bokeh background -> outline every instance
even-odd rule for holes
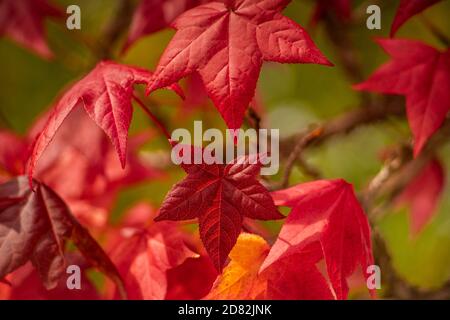
[[[68,31],[63,24],[50,21],[46,23],[49,44],[55,54],[55,59],[47,62],[5,38],[0,38],[0,126],[24,135],[36,118],[51,107],[56,98],[69,84],[78,79],[95,65],[96,59],[89,47],[99,41],[105,25],[113,14],[118,2],[113,0],[53,0],[63,8],[75,3],[81,7],[82,27],[81,31]],[[339,63],[336,49],[326,35],[323,25],[319,24],[308,31],[318,46],[336,66],[331,68],[314,65],[285,65],[268,63],[264,65],[258,85],[258,96],[262,110],[264,128],[279,128],[282,138],[301,131],[313,124],[321,123],[359,105],[359,96],[351,87],[352,83]],[[407,208],[389,209],[378,226],[386,241],[393,263],[399,274],[412,284],[425,288],[437,288],[450,278],[450,189],[447,183],[435,217],[420,234],[411,237]],[[354,184],[357,190],[363,188],[380,169],[382,165],[380,154],[389,146],[410,139],[410,132],[406,121],[392,119],[379,124],[363,126],[347,135],[334,138],[316,148],[308,150],[304,156],[328,178],[343,178]],[[355,20],[351,29],[351,40],[358,53],[364,75],[368,75],[388,58],[372,40],[376,37],[388,37],[391,23],[399,1],[378,1],[382,7],[382,30],[367,30],[365,8],[372,2],[354,1]],[[202,119],[205,127],[216,127],[225,129],[224,123],[212,105],[192,110],[184,110],[179,98],[171,92],[158,92],[151,96],[155,111],[169,126],[170,130],[181,127],[191,128],[194,120]],[[117,199],[111,219],[114,224],[126,208],[143,199],[158,206],[172,185],[183,177],[183,173],[179,168],[169,165],[166,169],[170,176],[163,181],[145,183],[125,190]],[[114,60],[147,68],[154,69],[162,52],[173,34],[174,30],[165,30],[139,40],[124,56],[120,55],[123,38],[114,49]],[[425,25],[420,17],[414,17],[400,29],[396,37],[417,39],[442,49],[442,46]],[[450,37],[450,1],[444,1],[427,10],[423,15]],[[315,1],[305,0],[294,0],[284,13],[304,26],[308,26]],[[165,139],[161,136],[147,145],[142,152],[150,154],[168,152]],[[135,132],[152,125],[140,110],[136,107],[131,130]],[[439,155],[445,166],[447,175],[450,176],[450,144],[440,150]],[[290,183],[298,183],[310,179],[295,168]],[[275,234],[280,226],[279,222],[269,222],[264,225]]]

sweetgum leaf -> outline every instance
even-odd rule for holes
[[[263,271],[281,260],[301,254],[305,265],[315,264],[321,256],[325,261],[328,274],[336,299],[346,299],[348,292],[348,287],[346,279],[354,272],[357,266],[361,267],[367,278],[366,270],[368,266],[373,264],[373,260],[369,225],[366,217],[355,195],[351,185],[342,180],[320,180],[306,183],[272,193],[276,204],[293,208],[281,230],[278,237],[261,269]]]
[[[261,166],[259,162],[254,164],[247,157],[241,161],[235,161],[227,165],[216,164],[208,165],[204,164],[198,165],[191,165],[185,168],[188,174],[184,180],[176,184],[165,198],[156,221],[167,220],[177,221],[198,218],[201,238],[204,245],[216,268],[220,271],[225,262],[239,235],[242,225],[242,220],[244,216],[254,219],[268,220],[284,218],[276,208],[268,191],[260,184],[256,178]]]
[[[414,138],[414,155],[419,154],[428,140],[441,126],[450,108],[450,48],[443,52],[418,41],[390,39],[381,39],[377,42],[393,59],[381,67],[364,82],[354,87],[359,90],[375,91],[381,93],[402,95],[406,96],[406,104],[408,121]]]
[[[230,129],[236,129],[241,126],[245,112],[254,95],[257,82],[263,61],[273,61],[283,63],[314,63],[326,65],[332,64],[322,54],[302,27],[280,13],[290,1],[286,0],[230,0],[222,2],[212,2],[198,6],[184,13],[174,21],[173,26],[177,31],[160,60],[152,81],[148,84],[148,92],[165,87],[195,72],[199,73],[210,97]]]
[[[0,203],[5,204],[0,207],[0,279],[4,277],[29,261],[33,264],[47,289],[51,289],[56,287],[60,278],[65,272],[66,263],[64,254],[67,241],[72,240],[87,260],[111,277],[118,286],[122,289],[122,283],[119,273],[106,254],[95,240],[90,236],[89,232],[76,221],[63,201],[52,189],[34,180],[35,191],[31,191],[26,176],[21,176],[4,184],[0,185]],[[16,201],[9,201],[12,197]]]
[[[38,161],[42,154],[54,137],[58,129],[69,114],[77,106],[82,106],[90,117],[106,134],[110,139],[118,154],[123,168],[126,162],[127,137],[132,115],[132,107],[133,85],[146,83],[151,76],[151,72],[141,68],[128,66],[109,61],[102,61],[91,72],[72,86],[62,97],[58,102],[42,131],[35,142],[28,168],[28,172],[31,180]],[[170,87],[181,95],[180,88],[175,84]]]

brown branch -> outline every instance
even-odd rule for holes
[[[333,14],[325,14],[324,19],[325,30],[326,30],[328,37],[337,50],[339,60],[351,82],[361,82],[364,78],[359,60],[358,54],[354,47],[349,34],[349,25],[338,21],[338,20]],[[368,96],[364,92],[363,95]]]
[[[370,184],[365,196],[366,199],[369,199],[369,203],[374,203],[377,198],[388,196],[388,200],[391,200],[403,190],[406,186],[422,169],[435,155],[436,151],[447,141],[450,133],[450,119],[448,119],[440,129],[432,136],[427,144],[418,156],[414,158],[411,158],[412,150],[409,150],[409,156],[402,155],[403,158],[398,160],[400,164],[396,170],[392,170],[388,176],[381,182],[377,184],[373,179]],[[367,208],[371,208],[370,204]]]
[[[375,225],[380,211],[372,207],[378,198],[388,196],[385,202],[390,205],[395,198],[435,155],[436,150],[446,142],[450,133],[450,119],[448,119],[441,128],[429,141],[421,153],[415,158],[412,157],[412,151],[411,147],[402,146],[396,156],[389,160],[376,176],[372,180],[362,197],[364,201],[368,217],[372,225]],[[374,254],[376,262],[382,271],[384,281],[387,285],[387,289],[384,292],[384,296],[388,298],[405,299],[450,299],[450,280],[445,283],[441,288],[434,290],[425,290],[411,285],[400,276],[393,266],[392,259],[385,242],[377,230],[373,234],[373,240]]]
[[[248,108],[247,116],[252,124],[250,125],[257,131],[259,131],[261,128],[261,118],[257,112],[251,107]]]
[[[283,156],[288,157],[285,170],[281,184],[283,187],[287,186],[291,172],[301,153],[307,148],[313,145],[318,145],[335,136],[346,134],[359,127],[366,124],[374,123],[388,119],[392,117],[404,115],[404,106],[401,98],[395,97],[387,97],[386,103],[375,104],[365,108],[356,108],[325,123],[314,128],[288,138],[280,142],[280,151]],[[289,150],[288,154],[285,150]]]

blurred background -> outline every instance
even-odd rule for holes
[[[92,50],[102,39],[105,27],[114,16],[119,2],[114,0],[53,0],[55,4],[63,8],[75,3],[81,7],[81,30],[68,31],[65,24],[47,20],[46,25],[49,45],[55,55],[55,59],[47,61],[22,48],[3,36],[0,40],[0,127],[25,135],[37,117],[49,109],[65,88],[85,74],[95,65],[98,58]],[[306,28],[319,48],[336,66],[332,68],[314,65],[286,65],[265,63],[258,84],[257,109],[263,120],[262,127],[279,128],[282,140],[313,125],[321,123],[361,105],[360,95],[351,88],[356,79],[349,77],[323,23],[319,21],[314,27],[310,23],[315,3],[309,0],[294,0],[284,13]],[[432,221],[417,235],[411,235],[408,207],[389,208],[379,223],[379,229],[386,241],[394,266],[399,274],[411,284],[428,289],[437,288],[450,279],[450,188],[446,185],[436,213]],[[335,137],[317,147],[308,149],[304,156],[314,167],[319,168],[324,178],[343,178],[352,183],[357,191],[363,189],[383,166],[382,153],[392,145],[410,139],[410,132],[406,120],[390,119],[377,124],[362,126],[348,134]],[[388,37],[398,1],[373,1],[353,1],[353,18],[348,34],[365,78],[388,59],[387,55],[372,41],[377,37]],[[192,128],[194,120],[203,120],[205,127],[226,128],[223,121],[210,102],[195,106],[187,106],[172,92],[161,91],[154,94],[147,100],[161,119],[168,124],[170,130],[178,128]],[[183,177],[182,169],[169,164],[164,168],[169,176],[161,181],[150,181],[123,190],[115,202],[110,222],[115,223],[124,211],[141,200],[149,201],[157,207],[161,203],[171,186]],[[124,55],[119,54],[126,38],[126,32],[116,41],[111,55],[113,60],[154,70],[159,58],[175,31],[166,29],[138,40]],[[397,34],[397,38],[417,39],[439,48],[444,48],[420,17],[416,16],[404,25]],[[450,37],[450,1],[444,1],[426,10],[422,15]],[[366,7],[373,2],[382,7],[382,30],[368,30],[366,26]],[[157,136],[140,151],[150,157],[169,153],[164,136]],[[153,126],[139,109],[135,107],[131,133]],[[450,144],[439,150],[439,156],[446,170],[446,176],[450,176]],[[289,183],[295,184],[312,179],[295,168]],[[280,226],[280,222],[269,222],[263,224],[275,236]],[[272,180],[280,180],[281,174]]]

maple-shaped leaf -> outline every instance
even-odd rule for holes
[[[379,39],[378,43],[393,59],[379,68],[371,77],[364,82],[355,86],[354,89],[372,91],[381,93],[402,95],[406,96],[406,104],[408,121],[414,138],[414,154],[418,155],[428,140],[442,124],[450,108],[450,49],[441,52],[432,47],[417,41],[390,39]]]
[[[431,6],[443,0],[401,0],[395,16],[391,27],[390,36],[393,37],[400,27],[408,20],[413,16],[418,14],[426,9]]]
[[[184,242],[180,232],[175,224],[170,222],[165,222],[160,224],[154,224],[145,228],[132,228],[128,227],[123,230],[122,239],[112,251],[110,257],[117,267],[124,280],[125,286],[129,299],[160,300],[165,298],[167,290],[167,271],[178,266],[187,259],[198,255],[191,251]]]
[[[106,134],[110,139],[118,154],[122,167],[126,164],[127,137],[132,115],[132,107],[133,85],[146,83],[152,73],[144,69],[115,63],[110,61],[102,61],[90,73],[71,87],[62,97],[56,105],[44,128],[36,140],[31,157],[28,171],[31,179],[38,160],[55,135],[58,129],[69,114],[76,107],[81,105],[90,117]],[[181,95],[180,88],[175,84],[170,87]]]
[[[19,1],[13,0],[2,0],[0,3],[0,36],[6,36],[23,46],[33,51],[42,57],[48,59],[54,55],[49,48],[45,36],[45,30],[44,19],[48,17],[63,18],[63,12],[59,9],[52,5],[46,0],[23,0]]]
[[[209,95],[230,129],[236,129],[241,126],[246,109],[253,97],[263,61],[272,61],[284,63],[314,63],[330,65],[329,61],[325,58],[302,27],[279,12],[291,1],[287,0],[231,0],[223,2],[213,2],[198,6],[186,12],[177,18],[172,25],[178,30],[161,57],[153,78],[148,87],[148,92],[167,86],[195,72],[199,73]]]
[[[328,283],[315,264],[321,258],[317,254],[318,250],[304,250],[303,254],[292,255],[285,259],[280,259],[261,273],[260,269],[270,251],[270,247],[262,237],[252,234],[242,233],[230,254],[230,262],[216,280],[212,289],[206,299],[232,300],[255,299],[298,300],[334,299]],[[310,257],[310,251],[316,256]]]
[[[123,169],[108,138],[81,108],[77,108],[71,112],[55,135],[53,140],[40,160],[35,172],[35,177],[40,181],[46,184],[61,196],[69,207],[72,213],[82,225],[97,229],[105,227],[114,201],[122,188],[146,181],[163,178],[165,174],[153,166],[155,165],[139,152],[143,144],[149,142],[157,134],[152,130],[146,130],[130,136],[128,143],[127,161],[128,165]],[[28,133],[24,136],[19,136],[7,130],[0,130],[0,145],[4,145],[0,152],[0,182],[5,182],[16,176],[24,174],[28,151],[35,138],[44,127],[47,120],[51,114],[48,112],[37,119]]]
[[[184,166],[188,174],[186,178],[175,185],[165,198],[156,221],[167,220],[177,221],[198,218],[201,239],[216,268],[220,271],[236,241],[241,231],[243,217],[264,220],[279,219],[284,217],[277,210],[269,193],[265,187],[259,183],[256,177],[261,167],[260,161],[248,156],[233,160],[230,164],[204,164]]]
[[[0,279],[30,261],[37,270],[46,288],[51,289],[56,287],[60,278],[65,272],[66,263],[64,254],[66,242],[71,239],[88,261],[105,273],[121,288],[121,279],[115,267],[102,249],[90,235],[74,218],[61,198],[48,187],[34,180],[35,191],[31,191],[26,176],[21,176],[0,186]]]
[[[126,43],[123,49],[124,52],[131,47],[134,43],[142,37],[159,31],[169,26],[180,14],[202,3],[207,2],[204,0],[141,0],[135,12],[134,12]]]
[[[272,193],[276,204],[293,208],[281,230],[278,237],[261,269],[263,271],[281,259],[285,259],[298,254],[303,254],[303,263],[311,265],[316,262],[318,255],[324,258],[328,275],[337,299],[346,299],[348,292],[348,287],[346,279],[353,273],[359,264],[365,275],[368,266],[373,264],[370,229],[367,219],[355,195],[351,185],[342,180],[320,180],[302,184],[283,190],[277,191]]]
[[[436,158],[427,164],[422,170],[405,188],[394,201],[398,204],[408,204],[410,207],[410,220],[411,230],[413,234],[416,234],[422,230],[424,226],[428,223],[435,213],[445,185],[445,172],[440,162]]]

